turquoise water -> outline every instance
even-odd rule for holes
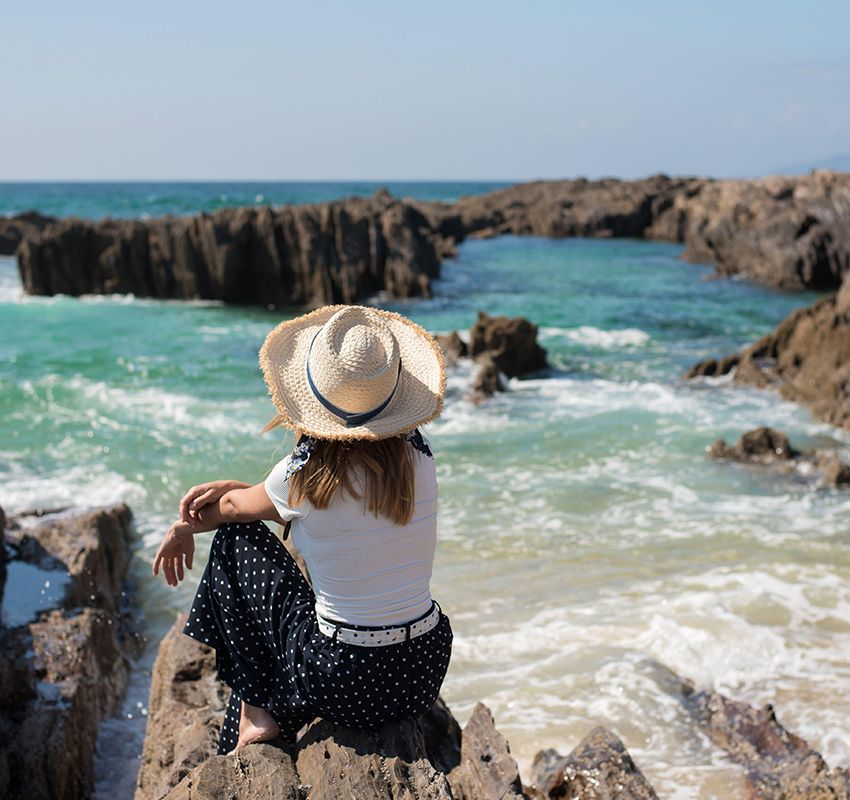
[[[786,294],[736,281],[708,280],[711,269],[681,262],[679,246],[641,241],[502,239],[467,242],[445,266],[433,299],[386,304],[436,332],[470,328],[477,311],[526,315],[538,324],[554,370],[549,378],[510,381],[510,391],[476,408],[466,400],[473,369],[463,364],[451,369],[445,414],[428,427],[440,468],[440,542],[432,589],[454,621],[456,647],[443,695],[463,722],[478,699],[487,702],[525,772],[536,750],[547,745],[568,752],[597,722],[615,729],[663,797],[739,797],[740,775],[701,737],[655,680],[651,659],[658,659],[684,675],[753,703],[775,702],[780,721],[812,742],[834,764],[849,762],[850,564],[847,547],[850,494],[819,488],[803,475],[780,477],[707,459],[706,445],[764,423],[782,428],[797,446],[835,446],[850,457],[850,438],[774,395],[720,381],[684,383],[680,374],[697,359],[732,351],[762,334],[815,294]],[[134,510],[139,537],[134,569],[149,636],[121,717],[109,722],[101,744],[98,797],[130,796],[144,726],[150,668],[159,638],[180,610],[188,609],[204,558],[177,590],[149,577],[150,561],[185,489],[196,482],[225,477],[258,482],[293,443],[288,435],[258,432],[274,412],[257,364],[258,348],[281,314],[253,308],[136,299],[130,296],[23,298],[12,259],[0,259],[0,473],[4,487],[0,504],[11,513],[38,504],[128,502]],[[202,556],[212,535],[198,537]]]
[[[509,184],[494,182],[448,182],[400,181],[302,182],[211,182],[124,182],[0,183],[0,216],[36,209],[45,214],[59,216],[72,215],[91,218],[116,217],[152,217],[167,214],[182,215],[228,207],[272,205],[321,202],[347,196],[368,196],[385,187],[398,197],[414,197],[425,200],[455,200],[464,195],[488,192]]]

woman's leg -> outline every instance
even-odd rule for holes
[[[288,691],[291,668],[279,655],[280,626],[293,625],[312,609],[316,598],[291,556],[280,541],[261,520],[247,523],[231,523],[219,527],[212,542],[209,559],[184,630],[189,635],[215,648],[218,674],[233,690],[220,741],[219,752],[229,752],[240,743],[275,737],[274,722],[279,728],[279,736],[286,741],[294,742],[296,732],[315,714]],[[244,712],[240,700],[269,714]]]

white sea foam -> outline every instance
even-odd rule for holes
[[[545,338],[565,338],[578,344],[608,350],[620,348],[633,348],[645,346],[650,340],[650,336],[645,331],[635,328],[605,330],[585,325],[574,328],[567,328],[544,326],[539,329],[539,333]]]

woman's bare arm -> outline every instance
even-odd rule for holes
[[[268,496],[263,483],[244,488],[232,489],[223,494],[217,501],[208,503],[197,510],[192,525],[194,533],[213,530],[226,523],[233,522],[246,522],[258,519],[284,524],[276,508]]]

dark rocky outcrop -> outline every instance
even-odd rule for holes
[[[496,393],[508,389],[502,375],[511,377],[528,375],[546,369],[548,365],[546,351],[537,342],[538,327],[523,317],[491,316],[479,310],[476,321],[470,329],[468,346],[456,331],[446,334],[441,334],[437,338],[448,364],[454,364],[461,358],[471,357],[479,366],[469,397],[473,402],[480,402]]]
[[[544,798],[582,798],[588,800],[607,800],[612,797],[621,800],[657,800],[657,795],[631,757],[620,739],[605,728],[595,727],[568,756],[561,756],[554,750],[543,750],[536,755],[532,767],[534,786]]]
[[[186,616],[180,615],[160,646],[150,698],[147,734],[136,800],[205,800],[219,797],[340,799],[375,800],[517,800],[565,797],[558,780],[549,777],[547,787],[524,787],[507,742],[496,728],[490,711],[479,702],[462,731],[442,699],[422,718],[392,723],[375,732],[357,731],[318,718],[304,729],[292,753],[267,744],[251,745],[234,755],[214,755],[228,689],[216,680],[214,652],[181,632]],[[606,737],[606,747],[589,748],[586,741],[568,757],[580,762],[588,781],[592,775],[610,780],[611,795],[580,795],[586,797],[654,797],[650,794],[615,794],[615,785],[637,786],[639,772],[615,736],[604,731],[593,735],[600,741]]]
[[[31,579],[53,581],[58,585],[53,609],[13,607],[10,603],[21,598],[3,597],[3,623],[0,627],[0,796],[10,798],[86,798],[92,789],[95,745],[99,723],[115,711],[127,685],[128,669],[118,633],[122,625],[120,596],[128,564],[131,512],[124,504],[104,509],[13,516],[6,522],[5,541],[11,554],[5,591],[23,595],[28,569]],[[31,574],[35,566],[42,570],[34,579]]]
[[[752,788],[751,798],[759,800],[847,800],[850,796],[850,770],[840,768],[830,769],[821,756],[802,739],[786,729],[778,721],[770,703],[760,710],[707,689],[697,690],[691,682],[680,677],[662,665],[655,664],[661,682],[673,693],[678,694],[690,715],[710,740],[729,754],[732,760],[743,767]]]
[[[30,211],[10,217],[0,217],[0,255],[13,255],[21,241],[26,238],[33,238],[49,225],[56,221],[53,217],[46,216],[34,211]]]
[[[469,352],[473,360],[487,353],[500,370],[510,377],[520,376],[544,369],[548,366],[546,352],[537,342],[537,326],[523,317],[490,316],[485,312],[479,310],[477,319],[470,330]]]
[[[638,237],[685,243],[685,259],[714,263],[719,275],[738,274],[761,283],[788,288],[837,288],[850,265],[850,173],[816,172],[802,177],[772,177],[750,180],[714,180],[702,178],[672,178],[660,175],[637,181],[604,180],[541,181],[514,186],[487,195],[464,198],[454,204],[418,204],[438,236],[455,244],[467,237],[489,237],[506,234],[554,237]]]
[[[733,380],[740,383],[777,389],[784,398],[807,405],[817,417],[829,423],[850,429],[850,281],[839,293],[822,298],[812,306],[794,311],[770,333],[737,354],[720,359],[707,359],[690,368],[683,377],[687,379],[704,376],[717,376],[733,373]]]
[[[21,242],[17,254],[24,290],[33,294],[132,293],[142,297],[219,299],[226,302],[277,306],[350,302],[383,290],[395,297],[428,296],[431,279],[439,274],[439,261],[426,219],[411,205],[394,200],[386,192],[367,199],[354,198],[316,205],[231,209],[185,218],[165,217],[148,221],[108,219],[96,222],[72,218],[61,220]]]
[[[767,427],[762,427],[744,433],[734,445],[729,445],[722,438],[715,441],[708,449],[710,457],[721,460],[726,460],[777,467],[784,470],[816,475],[823,484],[830,486],[850,486],[850,466],[842,461],[835,453],[825,450],[817,450],[806,453],[793,448],[786,434]]]
[[[164,218],[147,221],[66,219],[53,223],[29,214],[1,222],[0,245],[8,249],[19,241],[18,260],[25,291],[36,294],[129,292],[146,297],[219,299],[228,302],[280,306],[355,301],[382,290],[395,297],[427,296],[441,258],[454,254],[458,243],[467,238],[506,234],[547,236],[638,237],[685,243],[685,259],[713,262],[721,275],[736,274],[781,288],[837,288],[850,265],[850,174],[817,172],[801,177],[772,177],[753,180],[714,180],[695,177],[673,178],[661,175],[631,182],[612,179],[531,182],[449,204],[409,200],[396,201],[383,191],[368,199],[354,198],[316,205],[222,210],[189,218]]]

